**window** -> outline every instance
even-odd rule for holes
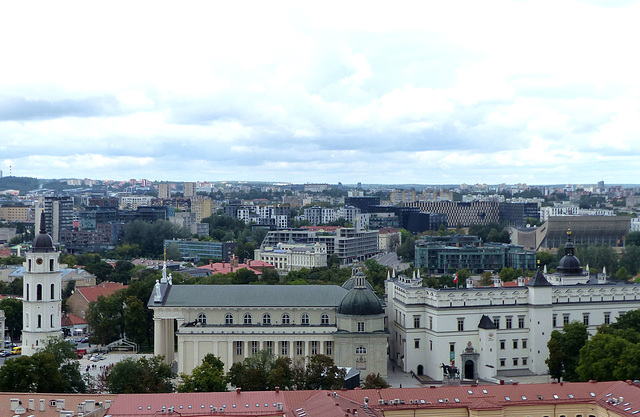
[[[500,367],[505,367],[506,365],[506,360],[505,358],[501,358],[500,361]]]
[[[506,329],[511,329],[512,327],[512,318],[511,316],[507,316],[506,319]]]
[[[457,325],[458,331],[464,331],[464,318],[458,318],[457,321]]]
[[[455,342],[450,342],[450,352],[455,352]]]
[[[518,316],[518,328],[525,328],[525,317],[523,316]]]
[[[589,313],[583,313],[583,324],[587,326],[589,325]]]
[[[555,313],[552,318],[552,326],[553,328],[557,327],[557,316]]]
[[[365,347],[361,346],[360,346],[356,348],[356,354],[366,354],[367,352]]]
[[[308,325],[310,324],[309,315],[307,313],[303,313],[301,317],[301,324],[304,325]]]
[[[251,354],[253,355],[257,353],[259,349],[259,342],[257,341],[251,341]]]
[[[518,340],[516,339],[514,339],[512,340],[513,344],[513,349],[518,349]]]
[[[414,347],[415,349],[419,349],[420,347],[420,339],[414,339]]]
[[[290,324],[290,315],[288,313],[284,313],[282,316],[282,324]]]
[[[311,355],[316,355],[319,353],[318,349],[319,343],[318,341],[311,341]]]
[[[234,318],[232,314],[231,313],[227,313],[225,316],[225,323],[226,325],[230,325],[234,324]]]
[[[357,325],[357,331],[360,332],[365,332],[365,323],[363,322],[358,322]]]
[[[29,300],[30,300],[30,294],[29,287],[29,283],[27,283],[26,286],[26,299]]]
[[[527,366],[528,364],[528,358],[524,357],[526,358],[522,358],[522,364],[523,366]]]
[[[327,341],[326,344],[326,355],[332,355],[333,346],[333,342],[331,341]]]
[[[269,353],[273,353],[273,341],[266,341],[264,342],[265,344],[264,349],[268,351]]]
[[[50,317],[50,327],[53,328],[54,324],[54,317],[53,313]]]
[[[288,354],[288,341],[282,341],[281,344],[281,355],[283,356],[287,356]]]
[[[518,366],[518,358],[513,358],[513,366]]]
[[[197,318],[196,323],[201,324],[205,324],[207,323],[207,319],[205,314],[203,313],[199,313]]]
[[[604,324],[605,324],[609,325],[610,323],[610,314],[609,312],[605,312],[604,315]]]
[[[500,340],[499,342],[500,350],[504,350],[505,349],[506,341],[504,340]]]
[[[500,316],[494,316],[492,320],[494,323],[497,329],[498,328],[499,330],[500,326]]]
[[[42,286],[41,284],[37,284],[36,289],[36,299],[37,301],[41,301],[43,296],[42,291]]]
[[[249,325],[252,324],[252,315],[248,313],[245,313],[243,319],[245,325]]]
[[[304,353],[304,342],[302,341],[296,341],[296,354],[299,355],[303,355]]]
[[[51,300],[55,300],[56,299],[55,294],[55,284],[52,283],[50,287],[50,298]]]
[[[429,329],[433,329],[433,318],[431,315],[429,318]]]
[[[262,319],[262,324],[265,325],[270,325],[271,323],[271,317],[269,313],[264,313]]]
[[[420,328],[420,317],[419,315],[415,315],[413,316],[414,324],[414,328]]]
[[[41,328],[42,326],[42,318],[40,314],[38,314],[37,317],[37,328]]]
[[[569,324],[570,317],[569,314],[563,314],[563,325]]]
[[[243,355],[243,342],[241,341],[237,341],[235,342],[236,346],[236,355]]]
[[[324,325],[328,325],[330,322],[329,315],[325,313],[321,315],[321,324]]]
[[[433,342],[431,339],[429,342],[430,347],[430,351],[434,350],[433,349]]]
[[[50,271],[54,271],[54,260],[52,259],[50,259]]]
[[[522,349],[527,349],[527,339],[523,339],[522,342]]]

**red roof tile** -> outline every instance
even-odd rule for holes
[[[70,313],[67,313],[62,315],[62,326],[87,325],[85,324],[87,324],[86,320],[85,320],[80,317]]]
[[[108,282],[104,282],[95,286],[85,287],[77,287],[76,291],[81,293],[81,294],[88,302],[97,301],[99,295],[101,295],[106,297],[112,294],[121,289],[128,288],[128,286],[121,283]]]

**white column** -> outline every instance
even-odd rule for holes
[[[166,337],[164,331],[163,320],[158,318],[154,318],[154,355],[158,356],[161,355],[165,355]]]

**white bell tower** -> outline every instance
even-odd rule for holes
[[[45,347],[49,339],[62,337],[61,324],[62,289],[61,274],[59,266],[59,253],[55,250],[51,236],[46,233],[45,227],[44,212],[41,213],[40,232],[35,238],[31,249],[26,255],[25,271],[23,279],[23,320],[22,343],[22,354],[28,356]]]

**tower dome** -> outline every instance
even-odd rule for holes
[[[565,254],[560,260],[558,264],[557,271],[558,272],[565,275],[577,275],[582,274],[582,268],[579,259],[575,255],[575,247],[571,239],[571,228],[567,232],[567,241],[565,245]]]
[[[32,245],[31,252],[54,252],[55,250],[51,236],[46,232],[45,221],[45,216],[44,211],[42,211],[40,221],[40,229],[39,233],[35,238]]]
[[[338,307],[338,314],[365,316],[382,314],[383,311],[382,306],[380,301],[373,291],[366,287],[366,279],[363,273],[359,272],[351,278],[354,279],[354,285],[345,296]]]

